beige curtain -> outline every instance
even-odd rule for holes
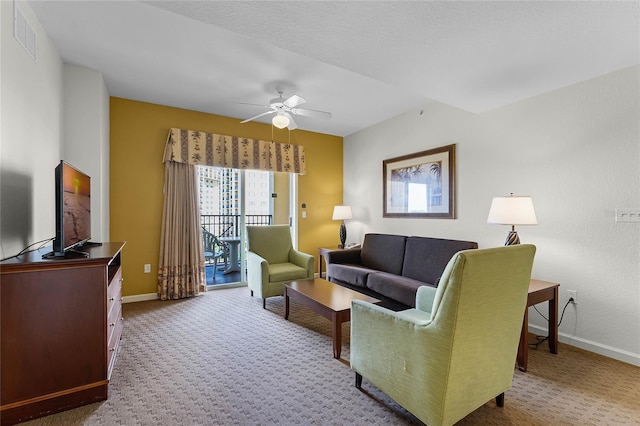
[[[249,169],[306,174],[304,147],[296,145],[172,128],[169,133],[164,155],[165,172],[164,203],[159,262],[158,293],[161,300],[179,299],[194,296],[206,290],[206,281],[204,269],[204,252],[200,225],[198,192],[196,166],[201,165],[241,169]]]
[[[169,134],[164,156],[164,162],[171,161],[196,165],[205,165],[228,168],[247,169],[306,174],[306,163],[304,151],[304,147],[292,144],[222,135],[196,131],[171,128]]]
[[[165,168],[164,203],[160,247],[158,289],[158,294],[161,300],[178,299],[195,296],[202,292],[206,291],[206,285],[202,237],[200,229],[200,218],[196,166],[172,161],[166,161]]]

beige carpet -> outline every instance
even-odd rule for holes
[[[197,298],[175,302],[142,302],[124,305],[125,326],[121,348],[111,381],[109,400],[25,423],[31,425],[410,425],[421,423],[364,379],[362,392],[354,388],[354,375],[349,367],[348,323],[343,325],[344,344],[341,361],[332,358],[330,322],[307,309],[293,302],[289,321],[283,320],[284,304],[282,297],[270,298],[264,311],[258,299],[250,298],[248,288],[242,287],[211,291]],[[498,408],[492,400],[462,420],[459,425],[640,425],[640,368],[599,356],[561,344],[558,356],[550,354],[545,343],[539,350],[530,351],[528,373],[515,370],[513,388],[506,393],[505,408]]]

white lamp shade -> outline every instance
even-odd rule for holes
[[[282,129],[288,126],[290,121],[289,120],[287,116],[280,114],[278,114],[274,116],[272,120],[272,124],[276,127],[280,129]]]
[[[341,220],[352,219],[352,213],[351,208],[350,206],[342,205],[338,205],[334,207],[334,209],[332,219],[333,220]]]
[[[536,225],[537,221],[531,197],[525,196],[511,196],[507,197],[494,197],[489,212],[487,223],[494,224],[517,225]]]

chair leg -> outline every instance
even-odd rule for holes
[[[362,379],[363,379],[362,375],[356,372],[355,375],[355,387],[359,389],[361,389],[362,385]]]
[[[504,393],[499,394],[501,395],[496,396],[496,405],[499,407],[504,407]]]

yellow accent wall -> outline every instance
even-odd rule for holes
[[[273,189],[277,196],[273,201],[273,210],[274,215],[273,220],[273,224],[289,224],[290,210],[290,176],[288,173],[280,172],[276,172],[272,175],[274,176]]]
[[[156,293],[160,234],[163,200],[164,167],[162,160],[169,129],[173,127],[214,133],[269,140],[280,142],[289,142],[304,146],[307,163],[307,174],[298,177],[298,197],[300,204],[306,203],[307,219],[302,219],[302,209],[298,206],[299,233],[298,238],[298,248],[317,257],[317,248],[323,246],[336,246],[339,224],[331,220],[333,206],[343,202],[343,138],[335,136],[299,130],[291,131],[274,129],[271,125],[256,123],[241,124],[238,119],[113,97],[110,101],[110,241],[126,241],[123,259],[123,295],[128,296]],[[151,273],[144,274],[144,266],[151,263]]]

